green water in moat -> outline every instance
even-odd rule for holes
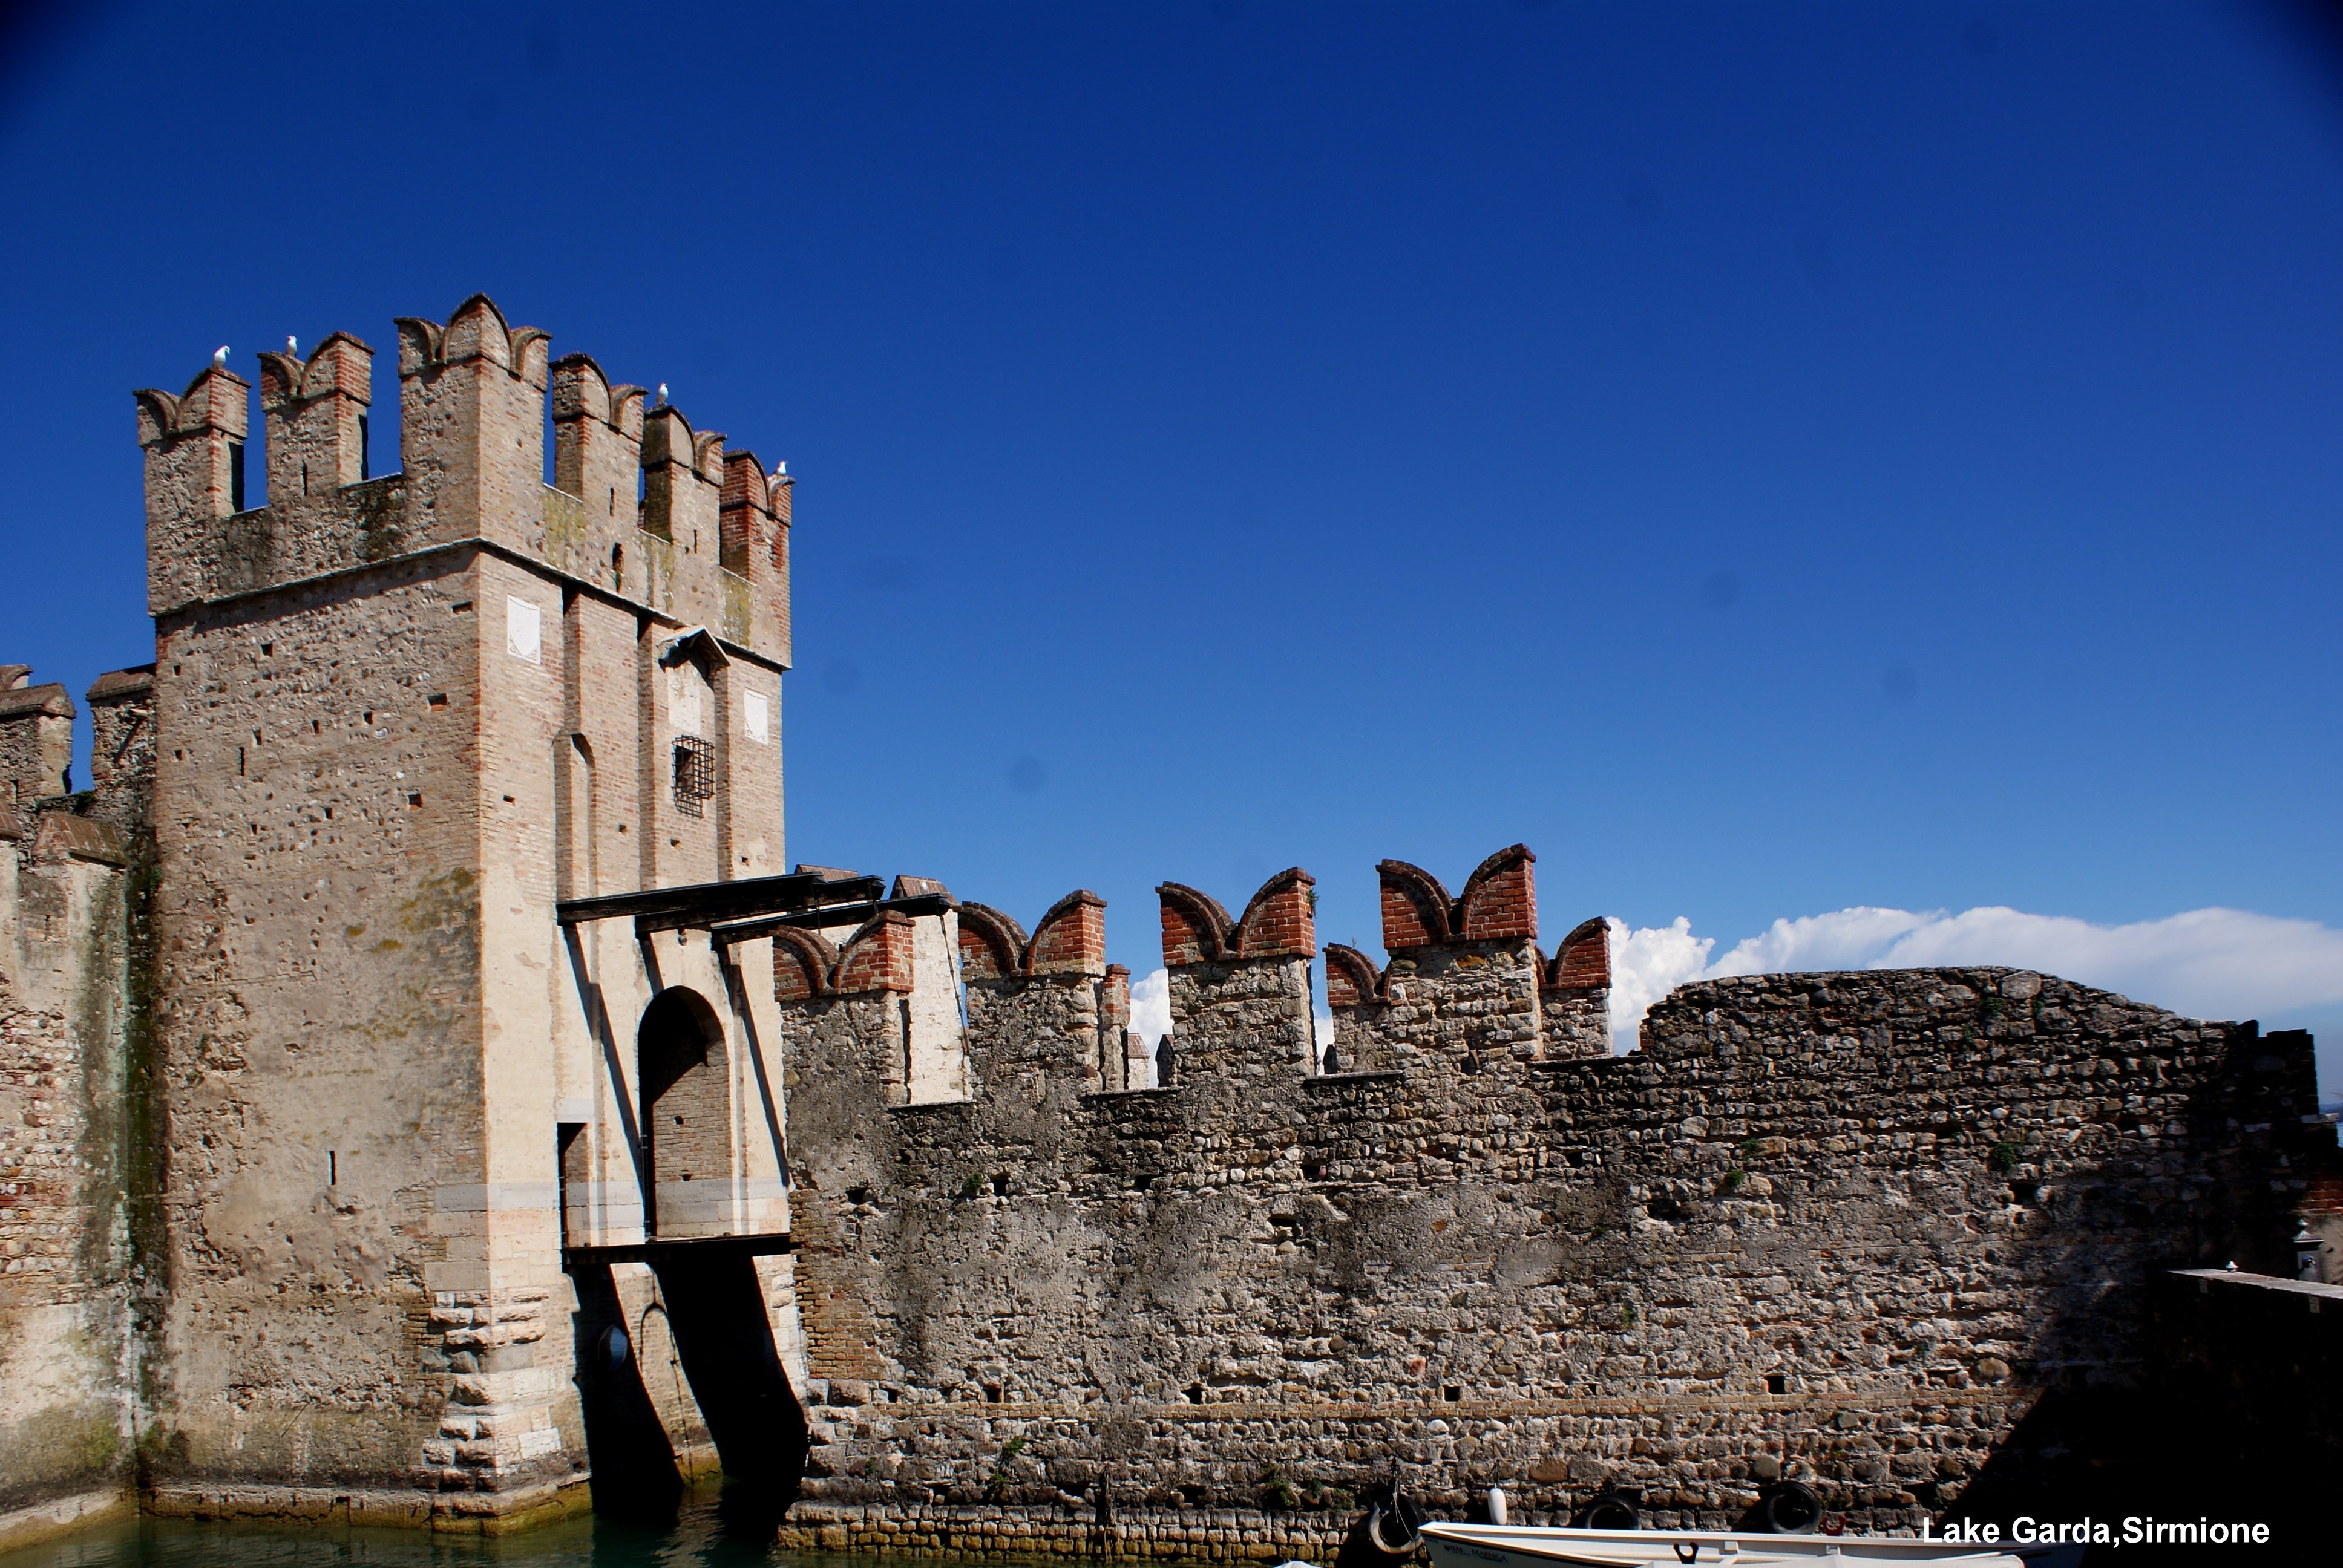
[[[772,1543],[772,1532],[727,1523],[712,1489],[688,1496],[674,1524],[662,1528],[631,1526],[588,1514],[508,1537],[478,1537],[422,1531],[269,1523],[249,1521],[214,1523],[151,1517],[126,1518],[16,1552],[0,1553],[0,1568],[650,1568],[656,1565],[705,1565],[709,1568],[781,1564],[800,1568],[870,1568],[874,1560],[782,1551]],[[941,1568],[941,1562],[890,1554],[889,1568]]]

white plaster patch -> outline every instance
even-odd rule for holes
[[[686,660],[668,668],[670,722],[676,734],[703,736],[703,710],[701,695],[705,683],[694,663]]]
[[[541,662],[541,612],[535,604],[517,597],[508,596],[507,635],[508,651],[510,656],[534,663]]]
[[[759,745],[769,744],[769,701],[764,694],[750,690],[744,693],[743,703],[744,729],[749,739]]]

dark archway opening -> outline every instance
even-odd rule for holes
[[[732,1160],[728,1064],[721,1025],[710,1005],[694,990],[676,987],[661,992],[646,1010],[637,1033],[646,1234],[650,1237],[722,1233]]]
[[[654,1261],[683,1372],[720,1461],[726,1483],[722,1508],[728,1528],[769,1532],[796,1500],[809,1447],[808,1419],[783,1368],[772,1334],[756,1261],[748,1255],[712,1245]]]
[[[677,1455],[643,1382],[627,1315],[607,1263],[573,1263],[569,1269],[578,1303],[573,1318],[573,1355],[590,1467],[590,1490],[596,1513],[604,1517],[657,1526],[672,1521],[686,1487]]]

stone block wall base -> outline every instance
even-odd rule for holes
[[[591,1510],[590,1487],[583,1477],[575,1481],[545,1484],[509,1493],[465,1495],[459,1507],[450,1507],[448,1498],[440,1498],[429,1522],[432,1529],[445,1533],[505,1535],[538,1528]],[[494,1504],[493,1508],[480,1508],[483,1503]]]
[[[1117,1510],[1114,1523],[1103,1526],[1071,1509],[939,1506],[904,1509],[800,1503],[779,1531],[779,1544],[785,1550],[810,1552],[890,1552],[980,1559],[1077,1556],[1129,1560],[1159,1558],[1223,1562],[1332,1561],[1353,1521],[1352,1516],[1233,1510]]]
[[[79,1530],[134,1509],[136,1498],[127,1487],[78,1493],[0,1513],[0,1553],[8,1552]]]
[[[249,1518],[312,1521],[337,1524],[423,1528],[458,1533],[506,1534],[555,1522],[590,1508],[590,1491],[582,1476],[573,1482],[544,1483],[501,1493],[439,1493],[418,1489],[241,1485],[160,1487],[144,1498],[144,1510],[157,1516],[209,1519]]]

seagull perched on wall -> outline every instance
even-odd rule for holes
[[[661,382],[657,388],[656,400],[656,406],[665,406],[669,398],[669,389],[667,384]]]
[[[212,357],[212,364],[215,368],[225,368],[229,354],[229,346],[223,345],[216,349]]]
[[[298,357],[297,341],[295,336],[288,335],[286,341],[286,352],[289,355]]]

